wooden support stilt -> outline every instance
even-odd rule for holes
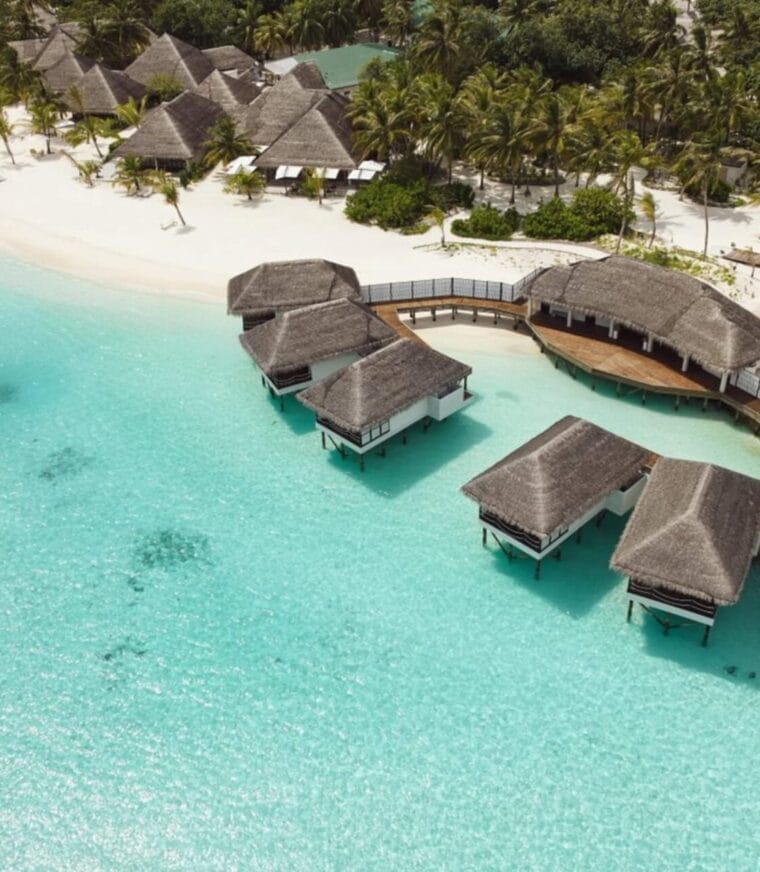
[[[359,455],[359,463],[360,471],[364,472],[365,466],[365,462],[364,455]]]
[[[322,449],[326,451],[326,440],[324,431],[321,431],[321,439]]]
[[[558,547],[555,553],[555,558],[557,561],[561,561],[561,547]]]
[[[414,325],[416,325],[416,310],[412,309],[411,313],[413,326]]]
[[[702,409],[703,413],[707,411],[709,399],[705,398],[703,402]]]
[[[473,324],[477,322],[478,312],[477,308],[473,307],[472,320]]]
[[[434,306],[432,309],[431,307],[432,321],[436,323],[437,317],[436,309]]]
[[[379,455],[383,458],[387,457],[386,456],[386,451],[385,447],[384,447],[379,450]]]
[[[605,514],[605,510],[601,510],[603,511],[600,511],[596,518],[596,519],[595,523],[597,528],[601,527],[604,519]]]
[[[482,529],[482,545],[484,548],[487,547],[487,530],[484,526]]]
[[[571,371],[571,377],[575,380],[577,377],[577,368],[575,367],[573,367]]]
[[[710,634],[711,628],[709,625],[706,625],[702,639],[701,644],[703,647],[707,647],[708,639]]]
[[[678,411],[680,404],[680,396],[676,395],[674,399],[674,408],[677,412]]]
[[[582,540],[582,532],[579,528],[576,534],[576,542],[577,544],[581,544]]]
[[[646,391],[642,391],[641,401],[641,405],[646,405],[647,394]]]
[[[284,399],[283,395],[280,395],[279,401],[280,411],[284,411]]]
[[[595,391],[596,389],[596,382],[595,378],[592,377],[591,386],[592,391]]]
[[[621,392],[621,384],[622,383],[618,382],[616,384],[616,396],[619,397]]]
[[[261,377],[261,381],[262,387],[266,388],[266,381],[264,376],[262,373]]]
[[[634,601],[629,599],[627,611],[627,616],[626,621],[629,622],[631,621],[632,611],[634,603]]]
[[[451,319],[455,321],[457,313],[457,308],[456,306],[452,306],[451,313]]]
[[[507,556],[510,563],[513,557],[513,551],[511,543],[510,543],[508,547],[508,549]]]
[[[405,445],[407,444],[407,437],[406,433],[403,433],[402,436],[402,444]]]
[[[535,563],[534,572],[534,579],[538,580],[540,577],[541,561],[536,559]]]

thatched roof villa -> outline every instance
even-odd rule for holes
[[[16,54],[18,60],[23,63],[33,64],[36,59],[47,42],[47,37],[35,38],[9,41],[7,44]]]
[[[265,385],[276,395],[283,395],[303,389],[338,371],[396,339],[397,333],[361,303],[344,298],[283,312],[276,317],[241,334],[240,338],[242,346],[260,368]]]
[[[633,604],[637,602],[649,611],[655,609],[705,625],[703,645],[707,640],[718,606],[732,605],[738,601],[753,558],[760,549],[760,481],[714,465],[662,457],[657,463],[611,559],[611,567],[628,577],[629,621]]]
[[[324,169],[326,178],[336,179],[342,171],[347,175],[359,165],[360,157],[352,145],[352,129],[346,114],[346,104],[343,98],[334,94],[325,94],[257,158],[255,165],[276,180],[280,178],[292,179],[300,173],[301,169],[307,167]]]
[[[41,47],[32,64],[34,70],[38,72],[43,73],[61,60],[67,54],[75,52],[77,35],[80,27],[69,25],[56,25],[51,31]]]
[[[40,74],[48,88],[54,93],[65,95],[72,86],[79,86],[84,76],[96,64],[93,60],[75,54],[67,49],[57,62]]]
[[[317,69],[313,65],[303,64],[296,68],[272,87],[262,93],[246,108],[239,111],[235,116],[239,128],[251,141],[256,147],[266,147],[272,144],[323,97],[330,92],[326,89]]]
[[[358,279],[353,269],[347,266],[320,259],[263,263],[232,278],[228,283],[228,314],[242,316],[244,331],[268,320],[285,311],[342,298],[360,301],[360,288]]]
[[[648,450],[601,428],[586,420],[567,415],[464,485],[462,491],[478,504],[484,546],[489,532],[511,558],[513,547],[535,559],[537,577],[541,561],[590,520],[607,510],[619,515],[625,514],[636,503],[645,483],[645,469],[650,454]]]
[[[126,68],[125,72],[133,79],[145,85],[157,75],[168,75],[174,78],[181,87],[190,90],[197,86],[214,71],[215,67],[211,60],[201,51],[177,38],[165,33],[150,45]]]
[[[72,94],[70,89],[64,96],[70,108],[75,115],[82,114],[100,116],[113,116],[117,107],[131,98],[138,101],[146,94],[146,88],[122,72],[112,70],[99,63],[95,63],[75,85],[76,94]]]
[[[346,446],[361,456],[421,420],[443,420],[469,404],[473,399],[466,389],[466,381],[472,368],[411,339],[399,339],[306,389],[298,395],[299,401],[316,413],[317,428],[322,432],[323,446],[327,436],[343,455]]]
[[[139,156],[146,164],[172,171],[181,169],[189,163],[200,159],[203,155],[210,128],[225,115],[220,106],[187,90],[168,103],[164,103],[150,111],[137,131],[113,152],[113,157]]]
[[[237,78],[244,74],[250,74],[253,70],[256,78],[260,78],[259,73],[260,66],[257,61],[245,52],[234,45],[225,45],[206,49],[202,49],[202,53],[208,58],[216,69]]]
[[[682,370],[686,371],[692,360],[719,381],[719,391],[724,392],[730,379],[734,382],[739,372],[760,360],[760,319],[703,282],[691,276],[620,256],[611,256],[604,259],[548,268],[534,278],[527,291],[533,312],[540,305],[542,312],[562,317],[568,329],[593,327],[606,329],[610,339],[619,339],[621,331],[630,331],[638,337],[644,351],[651,352],[657,342],[682,356]]]
[[[191,91],[217,104],[226,112],[231,115],[242,107],[247,105],[258,96],[260,90],[256,85],[223,73],[218,70],[214,70],[198,85]]]

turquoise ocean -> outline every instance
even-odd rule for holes
[[[614,397],[614,390],[573,380],[538,354],[458,354],[474,367],[470,385],[479,398],[467,411],[368,460],[367,470],[322,449],[310,415],[292,399],[280,414],[236,341],[239,326],[217,305],[109,290],[3,258],[0,267],[0,864],[2,870],[756,870],[760,861],[760,572],[755,565],[740,605],[720,611],[709,648],[700,648],[698,627],[663,632],[640,611],[627,625],[624,587],[607,563],[624,521],[609,517],[532,578],[532,565],[481,547],[476,506],[458,492],[466,480],[566,413],[578,414],[663,453],[711,461],[760,477],[760,441],[722,412]]]

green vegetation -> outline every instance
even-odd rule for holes
[[[147,80],[146,85],[149,96],[154,100],[160,102],[169,102],[183,92],[184,88],[175,77],[167,73],[159,73]]]
[[[452,231],[456,236],[493,240],[508,240],[519,227],[520,223],[520,217],[514,208],[502,212],[489,204],[479,206],[474,208],[467,219],[457,219],[452,222]]]
[[[245,197],[248,201],[252,200],[254,196],[262,193],[266,186],[266,180],[258,172],[254,172],[241,168],[229,177],[226,182],[223,189],[225,193],[230,193]]]
[[[599,188],[589,188],[576,190],[569,206],[557,197],[540,206],[536,211],[524,217],[522,224],[523,231],[527,237],[542,239],[564,239],[578,241],[586,241],[607,233],[617,233],[623,222],[630,223],[635,217],[627,202],[610,191]]]

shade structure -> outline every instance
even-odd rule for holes
[[[297,179],[304,167],[284,165],[276,168],[275,177],[276,180],[289,179]]]
[[[247,155],[236,158],[229,163],[225,171],[226,175],[232,175],[241,170],[247,170],[252,172],[256,169],[253,165],[256,159],[256,155]]]

